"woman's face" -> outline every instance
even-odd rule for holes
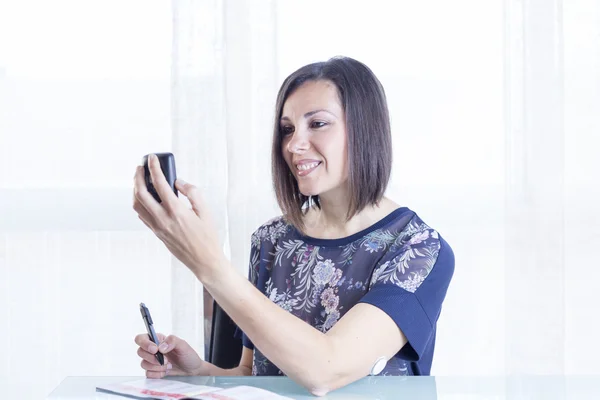
[[[347,139],[344,110],[340,102],[336,86],[330,81],[321,80],[306,82],[288,97],[284,105],[280,122],[280,130],[282,137],[282,148],[283,156],[288,166],[297,180],[300,192],[306,196],[321,195],[334,189],[345,186],[348,178],[347,163]]]

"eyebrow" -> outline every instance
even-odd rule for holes
[[[317,113],[321,112],[325,112],[334,116],[336,115],[327,110],[323,109],[319,109],[317,110],[311,111],[304,114],[304,118],[306,119]],[[290,120],[287,116],[283,116],[281,119],[281,121],[290,121]]]

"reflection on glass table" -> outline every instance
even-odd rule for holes
[[[363,400],[376,399],[380,400],[391,399],[447,400],[520,399],[561,400],[565,399],[582,400],[600,400],[600,376],[530,376],[508,377],[374,377],[365,378],[330,393],[320,399],[332,399]],[[193,384],[226,388],[243,385],[259,387],[295,399],[316,399],[309,392],[286,377],[170,377],[165,379],[184,381]],[[121,397],[95,391],[97,385],[130,381],[141,377],[68,377],[46,398],[51,400],[66,399],[117,399]]]

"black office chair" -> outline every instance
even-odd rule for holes
[[[225,369],[237,367],[241,358],[242,348],[242,340],[234,337],[236,330],[236,325],[233,321],[214,300],[213,305],[212,323],[208,361],[217,366]]]

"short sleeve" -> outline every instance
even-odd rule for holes
[[[359,302],[370,304],[382,310],[391,317],[407,338],[408,342],[400,351],[398,357],[410,361],[418,361],[422,358],[435,334],[435,327],[454,269],[454,255],[450,247],[435,230],[427,227],[412,234],[393,255],[384,258],[374,271],[369,284],[369,290]]]
[[[256,232],[252,235],[250,257],[249,262],[248,277],[249,281],[256,287],[257,287],[260,268],[260,239]],[[255,348],[253,344],[248,337],[244,334],[242,330],[236,327],[234,337],[238,339],[242,339],[243,346],[252,350]]]

